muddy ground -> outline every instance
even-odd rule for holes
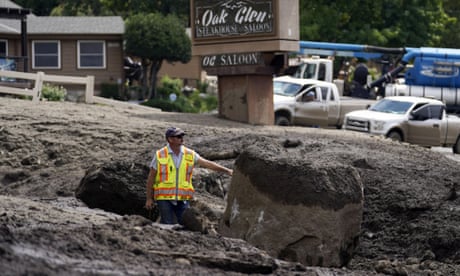
[[[459,163],[442,153],[419,147],[339,130],[328,130],[294,127],[254,126],[218,118],[215,114],[201,115],[158,112],[153,110],[64,102],[41,102],[37,104],[27,101],[0,97],[0,270],[2,275],[236,275],[244,274],[301,275],[460,275],[460,200],[458,195],[460,179]],[[219,163],[231,167],[236,159],[218,158],[219,154],[231,151],[242,152],[248,145],[259,145],[261,150],[270,149],[269,144],[299,141],[298,154],[315,162],[318,158],[351,165],[357,168],[363,181],[365,197],[364,213],[360,242],[353,258],[347,267],[339,268],[306,267],[276,259],[240,240],[228,239],[212,232],[206,234],[162,226],[137,215],[123,216],[97,209],[90,209],[75,197],[75,191],[88,168],[119,160],[135,160],[148,164],[154,150],[164,145],[164,130],[171,124],[185,129],[188,135],[185,143],[207,157],[213,157]],[[225,199],[200,190],[199,198],[207,198],[213,204],[225,207]],[[230,180],[222,176],[224,184]]]

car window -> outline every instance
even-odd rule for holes
[[[316,69],[317,65],[313,63],[314,64],[308,63],[303,63],[299,65],[294,74],[293,77],[298,78],[311,79],[315,79],[316,77]]]
[[[327,98],[327,87],[318,87],[319,92],[320,90],[322,100],[328,99]]]
[[[326,65],[324,63],[320,63],[319,65],[318,76],[318,80],[320,80],[325,81],[326,75]]]
[[[412,112],[413,118],[415,120],[422,121],[426,120],[430,118],[430,110],[429,106],[424,106],[418,109],[414,110],[414,112]]]
[[[442,118],[443,110],[443,106],[437,105],[431,105],[430,107],[429,105],[430,114],[430,118],[433,119],[437,119],[441,120]]]
[[[438,120],[442,119],[444,108],[442,105],[426,105],[417,109],[416,108],[412,114],[414,120],[421,120],[421,121],[430,119],[434,119]]]
[[[398,114],[403,114],[407,112],[413,104],[411,102],[399,101],[392,100],[388,99],[382,99],[375,104],[370,107],[369,110],[380,112]]]
[[[274,94],[289,96],[295,96],[299,91],[300,93],[301,86],[300,84],[288,83],[290,82],[275,81],[273,84]]]
[[[311,102],[316,100],[316,96],[317,94],[315,88],[311,88],[311,89],[306,90],[302,95],[300,100],[303,102]]]

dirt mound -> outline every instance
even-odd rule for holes
[[[0,252],[0,268],[6,275],[27,274],[137,274],[193,274],[237,275],[243,273],[287,275],[333,273],[337,275],[370,275],[378,273],[393,275],[460,275],[460,200],[458,196],[460,174],[457,162],[429,149],[397,143],[338,130],[327,130],[291,127],[253,126],[220,119],[213,115],[201,115],[149,112],[145,110],[94,105],[43,102],[36,104],[27,101],[0,98]],[[257,145],[260,151],[270,151],[273,141],[295,147],[312,162],[333,163],[355,167],[364,183],[364,213],[359,245],[348,267],[337,270],[303,266],[274,259],[263,252],[240,240],[226,239],[212,233],[205,234],[177,229],[166,229],[137,215],[123,216],[88,208],[75,198],[75,191],[89,168],[120,160],[143,159],[137,161],[147,165],[154,150],[164,145],[164,130],[172,124],[187,130],[186,145],[226,166],[233,167],[236,156],[249,146]],[[224,198],[205,192],[196,195],[221,209],[225,204]],[[221,193],[225,194],[226,179],[222,179]],[[207,184],[198,180],[199,185]]]

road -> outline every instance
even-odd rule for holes
[[[454,160],[458,162],[460,162],[460,154],[454,154],[451,147],[432,147],[432,151],[439,152],[443,154],[448,158]]]

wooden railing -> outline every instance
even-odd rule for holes
[[[28,82],[10,82],[8,87],[0,84],[0,93],[12,94],[30,96],[32,97],[32,101],[39,103],[41,91],[43,86],[43,82],[49,82],[75,84],[85,85],[85,102],[90,104],[94,103],[115,106],[141,109],[156,112],[161,112],[161,109],[153,108],[146,106],[106,98],[97,96],[94,96],[94,76],[80,77],[53,75],[46,74],[43,72],[31,73],[27,73],[12,71],[6,71],[0,70],[0,78],[6,78],[32,80],[34,84],[33,88],[29,88]],[[24,86],[25,84],[26,87],[19,88],[19,86]]]
[[[40,96],[43,85],[43,82],[48,82],[74,84],[78,84],[85,85],[85,103],[94,103],[94,76],[80,77],[69,76],[53,75],[46,74],[43,72],[31,73],[27,73],[12,71],[6,71],[0,70],[0,77],[10,78],[15,79],[22,79],[36,81],[32,89],[26,88],[22,88],[14,87],[10,86],[0,85],[0,93],[14,94],[19,95],[31,96],[33,101],[37,103],[40,99]]]

